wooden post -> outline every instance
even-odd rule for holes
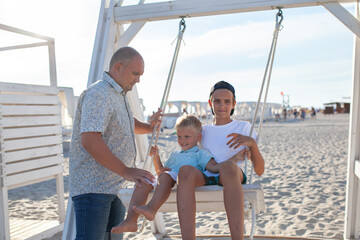
[[[359,112],[360,97],[360,38],[354,34],[353,79],[353,83],[351,107],[349,135],[348,161],[347,180],[346,199],[344,233],[344,238],[347,239],[358,237],[358,231],[359,225],[358,225],[360,213],[359,212],[360,207],[358,198],[360,193],[359,186],[359,176],[355,173],[360,173],[359,155],[360,149],[360,110]],[[359,4],[357,4],[355,16],[359,19]],[[355,232],[357,232],[357,236],[355,236]]]
[[[8,200],[8,191],[7,187],[1,187],[0,190],[0,240],[9,240],[10,238],[10,232],[9,219]]]

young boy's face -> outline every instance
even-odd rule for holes
[[[234,96],[233,94],[230,90],[226,89],[219,89],[214,91],[211,101],[209,99],[209,103],[211,107],[212,107],[216,117],[223,118],[231,117],[230,116],[231,111],[235,106]]]
[[[188,127],[185,127],[181,128],[177,128],[177,132],[178,142],[183,151],[187,150],[191,149],[191,148],[196,146],[197,144],[201,139],[201,133],[199,133],[193,129]]]

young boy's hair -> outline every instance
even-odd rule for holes
[[[194,130],[198,133],[201,133],[202,131],[202,124],[200,120],[195,116],[193,115],[186,114],[177,119],[176,124],[176,128],[184,128],[188,127]]]

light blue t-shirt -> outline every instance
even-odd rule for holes
[[[200,150],[198,146],[196,146],[186,151],[180,150],[172,152],[169,158],[165,163],[164,166],[167,167],[171,168],[171,171],[174,172],[178,173],[180,168],[181,167],[185,165],[190,165],[195,167],[204,173],[206,165],[212,157],[211,153],[207,150],[205,149],[201,149]]]

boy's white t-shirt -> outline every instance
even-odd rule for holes
[[[229,123],[224,125],[219,125],[209,124],[203,125],[201,145],[204,148],[210,151],[214,158],[217,163],[219,163],[227,160],[237,153],[246,148],[245,146],[241,146],[236,149],[230,147],[226,144],[232,137],[225,137],[232,133],[237,133],[242,135],[249,136],[251,129],[251,124],[246,121],[241,121],[233,120]],[[206,169],[205,174],[208,176],[217,176],[220,174],[210,172]],[[236,163],[244,172],[244,161],[240,161]],[[252,137],[256,140],[257,136],[255,131],[253,131]]]

